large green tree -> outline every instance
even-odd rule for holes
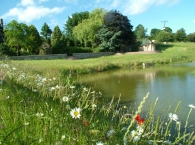
[[[135,41],[135,36],[132,30],[133,28],[133,27],[127,17],[115,10],[112,10],[105,14],[103,21],[104,19],[104,24],[97,35],[100,41],[100,49],[103,51],[120,51],[125,47],[123,46],[128,46],[134,43]]]
[[[191,42],[195,42],[195,33],[191,33],[187,35],[187,41]]]
[[[45,42],[49,43],[50,45],[52,31],[48,25],[47,23],[44,23],[41,29],[40,35],[41,34]]]
[[[20,53],[21,48],[26,49],[26,46],[25,46],[27,42],[28,38],[28,27],[27,25],[23,23],[19,23],[15,20],[12,20],[11,22],[6,25],[5,24],[5,29],[4,33],[5,35],[6,41],[5,43],[11,48],[15,48],[15,51],[17,55],[20,55],[21,51]]]
[[[147,29],[145,29],[143,25],[139,24],[135,29],[134,32],[136,36],[138,42],[142,42],[142,41],[146,36]]]
[[[182,42],[180,41],[186,41],[186,33],[184,29],[185,28],[183,28],[179,29],[175,34],[175,37],[176,41]]]
[[[56,27],[55,25],[51,38],[51,45],[53,46],[59,41],[60,41],[61,36],[62,38],[62,33],[58,25]]]
[[[157,34],[162,30],[155,28],[153,28],[152,30],[151,28],[150,35],[150,39],[156,39]]]
[[[88,19],[84,19],[83,21],[73,28],[73,34],[75,38],[79,40],[82,45],[83,42],[85,47],[90,46],[92,46],[92,49],[95,45],[96,35],[100,28],[100,27],[103,23],[103,18],[106,13],[106,10],[102,9],[94,9],[90,14]]]
[[[84,19],[88,19],[89,17],[89,12],[87,11],[83,11],[85,12],[75,13],[68,17],[68,20],[67,20],[64,28],[66,36],[67,36],[67,39],[71,42],[69,42],[71,46],[75,44],[76,42],[76,41],[73,36],[73,28],[83,21]]]
[[[159,42],[172,42],[174,39],[173,34],[169,32],[167,32],[163,30],[162,30],[159,32],[158,33],[156,37],[156,40]]]
[[[29,54],[38,54],[39,52],[39,47],[41,46],[42,42],[41,38],[39,34],[39,33],[34,25],[31,25],[27,28],[29,29],[28,34],[28,40],[27,45],[28,45],[27,47],[29,51]]]

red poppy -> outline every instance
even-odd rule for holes
[[[90,124],[88,122],[84,120],[83,123],[86,127],[87,126]]]
[[[138,114],[135,118],[135,119],[138,123],[140,125],[144,123],[145,119],[140,117],[140,114]]]

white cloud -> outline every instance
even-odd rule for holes
[[[78,0],[64,0],[66,3],[70,3],[77,4],[78,2]]]
[[[195,20],[192,22],[195,23]]]
[[[125,0],[127,1],[122,4],[122,9],[123,7],[124,11],[123,13],[126,15],[133,15],[145,12],[146,11],[153,5],[160,5],[165,4],[171,6],[169,5],[173,5],[179,2],[181,0],[171,0],[173,1],[167,0],[138,0],[140,1],[136,0]]]
[[[121,2],[121,0],[113,0],[113,1],[110,7],[113,8],[115,8],[119,6]]]
[[[52,15],[54,14],[58,14],[63,12],[65,8],[66,7],[59,7],[49,8],[41,6],[36,6],[33,0],[21,0],[21,2],[14,8],[10,9],[7,13],[2,16],[0,16],[4,19],[17,17],[18,20],[24,22],[28,23],[33,21],[34,20],[39,19],[43,17],[47,17]],[[47,0],[38,0],[42,2],[45,1]]]
[[[21,2],[17,5],[20,6],[30,6],[35,5],[35,4],[34,0],[21,0]]]

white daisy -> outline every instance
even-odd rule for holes
[[[81,114],[80,115],[81,109],[76,107],[77,108],[71,109],[70,114],[72,117],[72,118],[76,118],[74,119],[79,118],[80,118]]]
[[[62,135],[61,140],[64,140],[65,139],[65,135]]]
[[[188,105],[189,107],[195,109],[195,106],[192,104]]]
[[[38,117],[41,117],[45,114],[41,113],[37,112],[39,113],[36,113],[37,118]]]
[[[135,136],[133,139],[133,143],[137,142],[140,138],[140,136]]]
[[[97,142],[96,145],[105,145],[101,142]]]
[[[109,138],[115,131],[112,129],[107,132],[107,137]]]
[[[172,120],[177,121],[178,120],[178,116],[175,114],[169,113],[169,118]]]
[[[62,99],[63,102],[68,102],[69,101],[69,97],[68,96],[64,96]]]
[[[71,89],[74,89],[76,87],[74,86],[70,86]]]

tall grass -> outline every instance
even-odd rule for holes
[[[1,64],[0,107],[0,140],[1,144],[13,144],[17,145],[26,144],[45,144],[62,145],[77,144],[81,145],[110,144],[110,145],[117,144],[121,145],[124,144],[169,144],[194,144],[195,136],[193,131],[188,130],[188,121],[191,112],[195,107],[191,104],[189,107],[189,112],[184,125],[179,120],[176,114],[180,103],[175,108],[175,110],[168,110],[173,113],[156,116],[153,113],[158,104],[158,99],[151,106],[149,111],[146,115],[142,112],[142,108],[149,97],[149,92],[137,108],[131,108],[120,104],[120,98],[113,98],[109,101],[105,101],[102,96],[101,92],[97,92],[85,86],[75,84],[71,76],[71,71],[62,77],[60,74],[52,71],[47,73],[39,73],[39,71],[34,71],[33,68],[23,64],[17,65],[14,63],[7,61]]]

